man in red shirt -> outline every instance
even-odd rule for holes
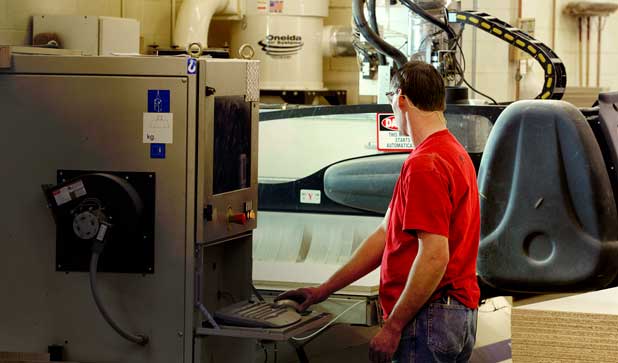
[[[318,287],[304,288],[283,293],[278,299],[290,298],[300,302],[303,310],[319,302],[380,266],[381,272],[379,299],[384,312],[385,323],[370,344],[370,360],[374,362],[465,362],[469,360],[475,343],[478,304],[480,293],[476,276],[476,262],[480,232],[480,211],[475,169],[466,151],[446,128],[444,83],[440,75],[432,66],[422,62],[410,62],[396,72],[391,82],[392,92],[388,94],[401,132],[411,137],[415,148],[404,163],[383,222],[360,246],[349,261],[329,279]]]

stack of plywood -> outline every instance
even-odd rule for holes
[[[592,107],[596,100],[598,99],[599,93],[606,91],[604,88],[594,87],[566,87],[562,100],[570,103],[578,107]]]
[[[604,290],[538,303],[516,307],[512,311],[512,354],[514,362],[618,362],[618,288]]]
[[[29,363],[50,362],[50,355],[46,353],[30,353],[4,352],[0,352],[0,363]]]
[[[0,68],[10,68],[11,66],[11,48],[7,46],[0,46]]]

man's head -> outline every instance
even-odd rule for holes
[[[414,106],[423,111],[444,111],[445,107],[445,87],[442,77],[434,67],[426,63],[418,61],[410,61],[394,73],[391,80],[391,88],[396,95],[399,89],[402,95],[406,96]]]
[[[444,82],[441,76],[435,68],[427,63],[416,61],[410,61],[394,73],[391,80],[391,92],[392,100],[391,104],[401,131],[405,134],[411,136],[411,132],[409,123],[419,118],[419,120],[436,112],[443,112],[445,109],[445,89]]]

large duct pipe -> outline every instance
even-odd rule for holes
[[[354,46],[354,39],[353,28],[348,26],[326,26],[323,31],[322,52],[324,57],[356,57],[356,52]]]
[[[186,49],[190,43],[200,43],[203,49],[208,48],[208,32],[211,21],[214,15],[225,10],[230,0],[184,0],[181,5],[174,30],[173,44]]]

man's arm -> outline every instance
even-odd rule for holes
[[[403,328],[414,318],[417,313],[433,294],[444,274],[449,260],[449,252],[448,239],[442,236],[418,231],[419,247],[417,256],[412,266],[404,289],[389,317],[382,328],[370,343],[369,357],[372,362],[390,362],[400,341]]]
[[[407,323],[412,320],[420,309],[425,304],[435,291],[445,272],[449,259],[449,249],[448,240],[445,236],[418,231],[419,247],[418,253],[409,273],[406,285],[391,314],[385,323],[384,329],[389,329],[400,333]]]
[[[414,317],[435,291],[444,275],[449,259],[448,239],[444,236],[418,231],[418,254],[413,264],[404,289],[391,314],[386,321],[384,327],[390,329],[400,332]]]
[[[390,209],[388,209],[382,222],[370,236],[365,239],[354,253],[349,261],[338,270],[326,281],[317,287],[311,288],[304,288],[285,292],[276,299],[290,299],[295,300],[301,304],[300,310],[305,310],[311,305],[322,301],[335,292],[347,286],[375,269],[381,264],[382,256],[385,246],[386,233],[390,214]]]

